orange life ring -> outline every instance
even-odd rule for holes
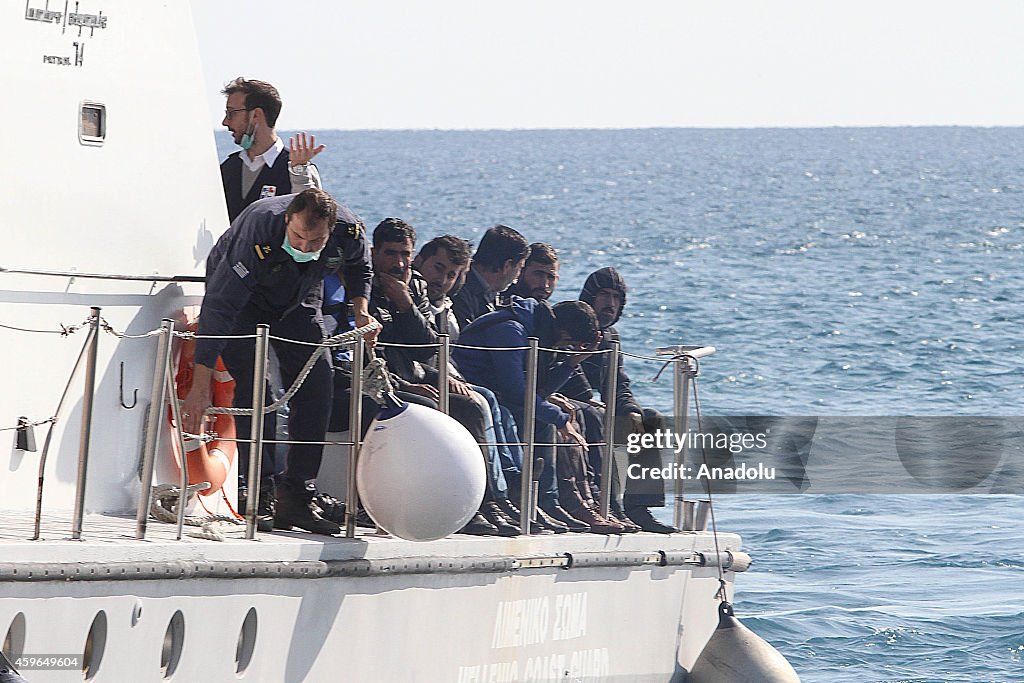
[[[193,439],[185,440],[190,485],[203,482],[210,482],[210,488],[200,491],[200,495],[209,496],[221,490],[225,482],[237,452],[235,420],[229,415],[214,415],[213,430],[219,438],[206,443]],[[187,396],[192,387],[194,368],[195,340],[187,337],[180,346],[176,379],[176,392],[180,400]],[[212,405],[220,407],[232,407],[235,383],[222,360],[218,358],[211,381],[211,391]],[[176,462],[180,463],[181,456],[177,439],[171,439]],[[188,326],[188,331],[197,332],[198,326],[195,322]],[[168,419],[173,425],[173,418],[169,409]]]

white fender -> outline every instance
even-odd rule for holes
[[[357,484],[361,501],[375,523],[394,535],[407,540],[428,541],[444,537],[461,529],[478,510],[484,494],[486,473],[480,448],[470,433],[458,422],[436,410],[413,404],[405,404],[400,408],[383,410],[371,424],[360,452],[357,468]]]
[[[720,608],[720,621],[712,636],[698,657],[687,679],[688,683],[799,683],[799,676],[786,659],[775,648],[744,625],[734,617],[731,606],[723,602]]]

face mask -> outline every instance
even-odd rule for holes
[[[254,142],[255,125],[251,121],[247,132],[242,137],[238,144],[243,150],[248,151],[253,146]]]
[[[322,252],[322,249],[312,252],[303,252],[296,249],[291,245],[286,234],[282,247],[293,259],[296,263],[305,263],[317,260]]]

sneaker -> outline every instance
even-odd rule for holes
[[[644,507],[636,507],[626,511],[626,517],[639,526],[643,531],[648,532],[666,534],[676,533],[679,530],[674,527],[663,523],[655,519],[648,508]]]
[[[569,513],[556,503],[543,503],[538,507],[551,518],[564,525],[572,532],[585,532],[589,530],[589,526],[586,522],[576,518]]]
[[[499,535],[498,529],[486,519],[478,511],[463,528],[457,533],[472,535],[478,535],[482,536],[489,535]]]
[[[620,534],[624,532],[623,526],[615,522],[609,520],[603,517],[596,511],[588,507],[582,506],[573,510],[572,516],[581,521],[589,525],[591,533],[600,534]]]
[[[492,524],[497,530],[497,535],[505,537],[509,537],[518,536],[522,534],[520,527],[515,525],[512,521],[498,505],[493,501],[483,502],[480,508],[480,512],[486,520]]]

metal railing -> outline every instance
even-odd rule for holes
[[[145,539],[151,503],[151,488],[166,405],[170,406],[172,435],[181,453],[180,491],[177,509],[177,539],[181,540],[189,487],[185,439],[192,436],[181,431],[180,408],[174,380],[173,335],[197,336],[174,331],[174,321],[165,318],[159,330],[139,336],[158,336],[149,412],[144,437],[140,495],[136,515],[136,539]],[[603,420],[603,443],[587,445],[604,448],[601,471],[600,514],[606,517],[610,511],[613,472],[618,364],[621,356],[673,365],[675,430],[681,435],[688,434],[690,387],[697,373],[696,359],[715,353],[714,347],[676,346],[659,348],[657,359],[622,353],[616,340],[609,349],[579,353],[609,355],[602,394],[607,398]],[[93,307],[87,322],[88,336],[66,386],[46,437],[40,462],[34,540],[39,540],[42,509],[43,471],[54,428],[80,366],[85,360],[85,378],[74,513],[72,521],[72,539],[81,539],[85,499],[99,335],[100,328],[111,330],[100,317],[100,308]],[[538,444],[536,437],[536,404],[540,351],[560,352],[556,349],[541,349],[538,338],[531,337],[526,347],[485,350],[492,351],[526,351],[526,377],[523,408],[523,425],[519,425],[519,441],[489,442],[480,446],[522,446],[520,505],[522,532],[529,536],[536,513],[538,489],[535,455],[537,446],[556,446],[560,443]],[[284,401],[265,406],[267,367],[270,338],[268,325],[256,327],[253,381],[253,404],[263,410],[209,407],[204,416],[222,413],[251,415],[248,499],[245,518],[247,540],[255,537],[263,447],[264,416]],[[354,538],[359,504],[356,477],[361,442],[364,342],[362,329],[345,334],[356,333],[354,341],[341,341],[336,337],[319,344],[298,342],[314,347],[307,368],[324,349],[350,345],[353,351],[349,440],[309,442],[350,447],[346,489],[345,536]],[[448,335],[440,335],[437,344],[379,344],[384,347],[433,347],[439,350],[438,381],[439,408],[447,415],[449,407],[449,361],[451,348],[475,349],[480,347],[452,344]],[[673,494],[675,527],[683,529],[687,521],[682,477],[675,477]],[[685,471],[689,439],[683,439],[683,446],[676,454],[676,472]],[[301,384],[301,376],[285,396],[292,394]],[[275,439],[273,443],[296,443]]]

